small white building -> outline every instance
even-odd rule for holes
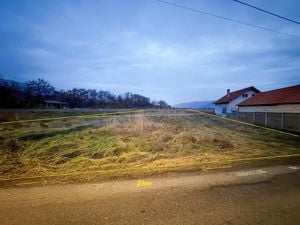
[[[252,98],[242,102],[238,104],[238,108],[239,112],[262,112],[285,113],[300,113],[300,85],[293,86],[274,90],[259,93]]]
[[[237,105],[242,102],[252,97],[258,93],[260,93],[260,91],[254,87],[253,86],[242,89],[230,93],[230,89],[227,89],[227,94],[221,98],[214,102],[215,106],[215,114],[218,115],[227,116],[232,113],[236,113],[238,110]]]

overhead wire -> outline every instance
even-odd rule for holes
[[[249,7],[250,7],[263,12],[271,15],[285,20],[296,24],[300,25],[300,22],[296,21],[280,15],[266,10],[253,5],[251,5],[247,3],[237,0],[232,0],[234,1],[241,4],[246,6]]]
[[[279,34],[295,38],[300,38],[300,36],[280,31],[274,30],[273,29],[250,23],[235,19],[230,18],[228,17],[222,16],[212,13],[206,11],[193,8],[179,4],[167,1],[161,0],[154,0],[156,1],[165,4],[175,7],[180,8],[197,13],[213,17],[228,21],[235,23],[236,23],[263,30]]]

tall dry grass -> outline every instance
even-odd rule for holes
[[[146,114],[142,116],[115,116],[104,119],[76,119],[24,124],[1,127],[0,132],[1,136],[0,143],[0,174],[6,176],[21,175],[34,175],[64,173],[79,171],[87,171],[111,169],[144,167],[145,168],[167,165],[173,166],[181,163],[204,162],[216,160],[240,158],[258,156],[298,153],[300,149],[299,139],[289,137],[279,134],[271,133],[258,129],[197,115],[170,117],[150,117]]]

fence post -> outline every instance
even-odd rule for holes
[[[265,126],[268,126],[268,114],[269,113],[265,112]]]
[[[255,112],[253,112],[253,123],[255,123]]]
[[[281,129],[284,129],[284,113],[282,113],[281,118]]]

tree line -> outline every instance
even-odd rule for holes
[[[171,107],[163,100],[157,101],[150,101],[150,98],[141,95],[128,92],[120,95],[115,95],[108,91],[80,88],[74,88],[70,90],[57,90],[47,81],[43,79],[31,80],[23,84],[17,82],[0,79],[0,108],[33,108],[42,107],[44,100],[53,100],[68,103],[69,107],[74,108],[150,108],[154,107],[159,108],[167,108]]]

